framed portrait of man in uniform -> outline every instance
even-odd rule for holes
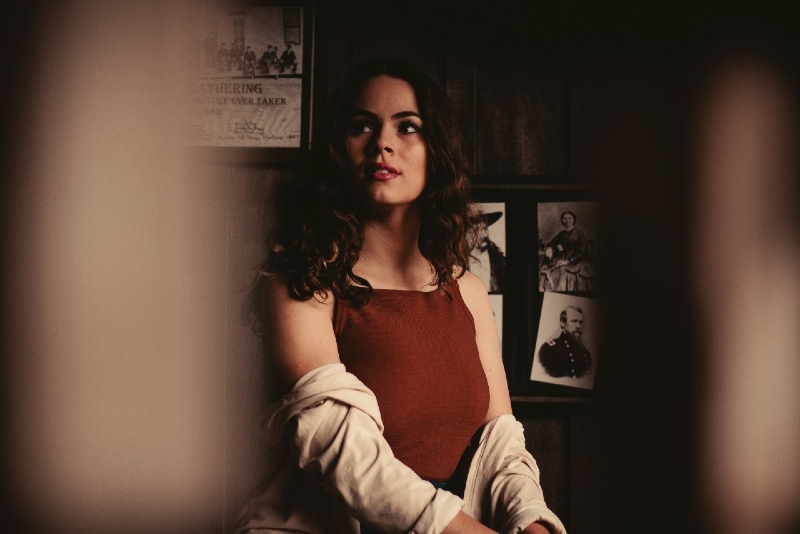
[[[530,380],[585,389],[593,389],[598,357],[598,307],[595,299],[566,294],[546,292],[544,296],[542,310],[531,370]]]

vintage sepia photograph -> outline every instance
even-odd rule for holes
[[[189,135],[190,145],[198,146],[300,148],[302,139],[304,55],[305,48],[304,7],[285,7],[260,6],[237,9],[215,4],[198,6],[191,20],[187,56],[191,78],[188,87],[192,108]]]
[[[478,204],[482,212],[481,239],[473,253],[473,257],[470,263],[470,271],[476,274],[485,284],[490,294],[501,294],[505,292],[506,270],[506,239],[505,202],[483,202]]]
[[[539,292],[566,292],[593,291],[598,289],[599,265],[599,202],[549,202],[538,204],[538,218]]]
[[[542,310],[534,353],[530,380],[586,389],[593,389],[597,360],[598,325],[597,300],[588,298],[550,292],[544,295]]]

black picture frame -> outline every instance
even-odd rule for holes
[[[266,163],[306,163],[310,157],[312,106],[314,101],[313,88],[315,53],[314,55],[315,17],[315,3],[303,0],[263,0],[261,1],[244,1],[226,5],[227,11],[232,14],[239,12],[244,13],[262,8],[284,8],[288,10],[299,9],[302,29],[292,33],[291,40],[294,45],[299,36],[302,41],[302,53],[300,58],[302,68],[300,88],[301,94],[300,99],[299,138],[296,146],[221,146],[205,144],[190,144],[191,149],[195,152],[198,158],[207,161],[223,163],[261,164]],[[289,72],[275,76],[291,76]]]
[[[537,205],[541,202],[602,202],[599,187],[557,176],[472,176],[473,199],[478,203],[501,202],[505,204],[506,260],[506,290],[503,297],[502,346],[503,360],[513,401],[528,400],[554,401],[559,399],[565,402],[578,401],[593,396],[593,391],[530,380],[531,371],[544,294],[539,291],[539,261]],[[568,293],[599,299],[600,291],[567,292]]]

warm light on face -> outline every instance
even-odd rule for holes
[[[406,206],[418,199],[425,187],[427,176],[427,146],[422,132],[425,126],[421,118],[413,88],[406,81],[384,75],[380,75],[366,81],[359,95],[354,102],[354,109],[348,125],[345,143],[358,190],[363,194],[366,203],[376,207]]]

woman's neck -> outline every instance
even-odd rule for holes
[[[354,267],[354,273],[368,280],[374,288],[424,290],[433,279],[434,271],[419,249],[418,243],[420,224],[418,214],[410,212],[398,212],[385,217],[366,221],[363,226],[363,242],[358,263]]]

